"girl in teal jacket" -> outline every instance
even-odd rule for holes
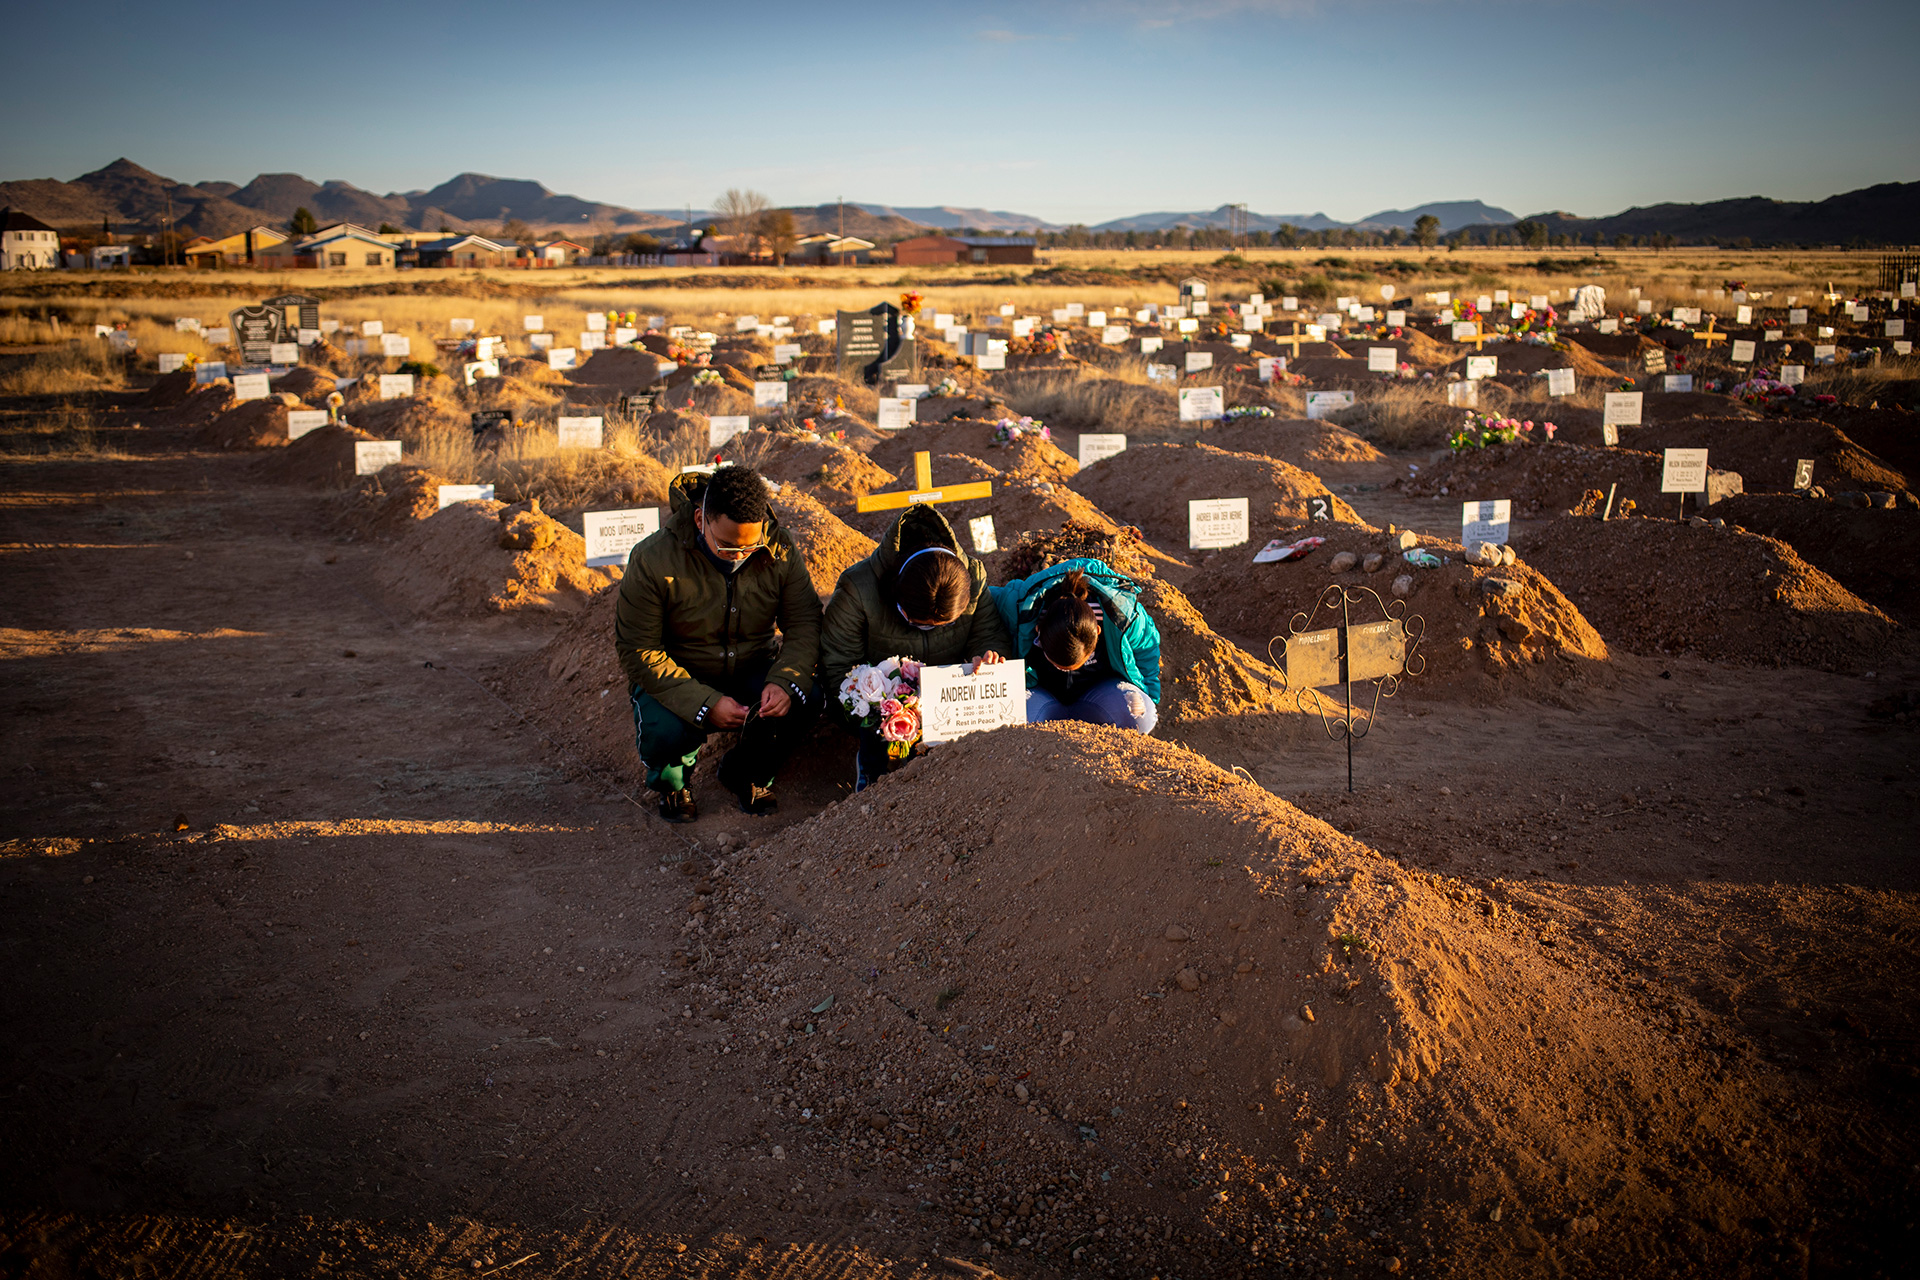
[[[1026,661],[1029,722],[1063,719],[1130,727],[1149,734],[1157,723],[1160,694],[1160,636],[1154,621],[1139,599],[1137,584],[1097,559],[1074,559],[1057,564],[1037,574],[991,589],[995,604],[1014,644],[1014,653]]]

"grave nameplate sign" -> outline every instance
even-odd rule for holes
[[[1805,373],[1805,366],[1796,364],[1783,364],[1780,369],[1780,381],[1786,386],[1796,386],[1804,383]]]
[[[1466,376],[1468,381],[1476,381],[1493,378],[1497,375],[1498,358],[1494,356],[1473,356],[1466,359]]]
[[[528,335],[528,344],[534,351],[550,351],[553,346],[553,334],[542,332]]]
[[[754,382],[753,387],[753,404],[756,409],[777,408],[786,404],[788,399],[788,385],[784,380],[771,382]]]
[[[1597,324],[1597,331],[1605,336],[1619,333],[1619,321],[1614,318],[1601,318]]]
[[[551,348],[547,351],[548,364],[551,369],[561,370],[572,369],[576,367],[577,353],[573,347]]]
[[[488,378],[498,378],[500,374],[499,360],[485,359],[463,363],[463,377],[466,385],[470,387],[478,380]]]
[[[414,374],[381,374],[378,378],[379,397],[383,400],[409,397],[414,394]]]
[[[1209,351],[1187,351],[1185,355],[1185,371],[1191,373],[1213,368],[1213,353]]]
[[[915,419],[915,408],[917,401],[906,397],[884,398],[878,400],[876,427],[881,430],[899,430],[911,427]]]
[[[775,363],[783,365],[788,364],[803,354],[802,344],[792,343],[785,344],[777,344],[774,348],[774,355]]]
[[[1575,394],[1575,374],[1572,368],[1557,368],[1546,370],[1547,387],[1549,396],[1557,398]]]
[[[1007,357],[1004,351],[1000,352],[991,352],[973,357],[976,369],[983,372],[1000,371],[1005,370]]]
[[[354,445],[355,475],[367,475],[376,474],[386,466],[400,464],[403,456],[403,443],[398,440],[384,441],[356,441]]]
[[[1669,448],[1664,451],[1662,493],[1705,493],[1707,486],[1708,450],[1704,448]]]
[[[1278,374],[1285,371],[1287,367],[1287,357],[1258,357],[1257,362],[1257,374],[1259,382],[1272,382]]]
[[[919,707],[922,720],[922,738],[929,746],[950,742],[968,734],[1026,722],[1026,663],[1016,660],[983,665],[970,675],[965,665],[923,666]]]
[[[473,436],[477,437],[494,428],[504,429],[512,425],[512,416],[511,411],[503,409],[477,411],[470,413],[470,428]]]
[[[1509,541],[1511,518],[1511,501],[1507,499],[1486,501],[1471,501],[1462,503],[1462,527],[1461,546],[1469,552],[1478,544],[1484,542],[1501,545]]]
[[[994,553],[999,549],[992,515],[984,515],[969,519],[969,531],[975,553],[981,555]]]
[[[602,331],[587,330],[578,332],[576,345],[579,350],[594,351],[605,349],[607,345],[606,334]]]
[[[1223,386],[1180,388],[1178,395],[1180,421],[1212,421],[1224,417],[1226,407],[1224,402],[1225,394]]]
[[[267,398],[269,392],[269,376],[265,373],[249,373],[234,375],[231,381],[235,401],[247,401]]]
[[[1391,327],[1400,328],[1406,326],[1406,311],[1397,309],[1386,311],[1385,323]]]
[[[1355,393],[1349,390],[1341,391],[1318,391],[1306,393],[1306,417],[1311,420],[1323,420],[1331,414],[1353,408],[1355,401]]]
[[[1619,443],[1619,425],[1607,423],[1602,425],[1603,445],[1608,448],[1616,447]]]
[[[718,450],[723,447],[735,437],[748,430],[750,426],[750,417],[746,415],[714,415],[709,418],[709,448]]]
[[[444,484],[437,486],[437,508],[442,509],[459,502],[472,501],[494,501],[495,489],[492,484]]]
[[[1813,484],[1814,459],[1798,459],[1796,463],[1793,487],[1796,491],[1809,489]]]
[[[214,346],[225,346],[231,343],[231,326],[220,326],[202,330],[200,335],[203,341]]]
[[[1615,426],[1637,426],[1641,424],[1644,392],[1612,392],[1606,394],[1603,407],[1603,424]]]
[[[926,399],[930,395],[931,387],[927,384],[905,383],[896,383],[894,389],[894,397],[915,400]]]
[[[605,332],[608,328],[606,314],[597,313],[588,313],[585,317],[585,323],[587,331]]]
[[[204,361],[195,366],[194,372],[196,384],[206,384],[226,379],[228,375],[225,361]]]
[[[1126,434],[1114,433],[1082,433],[1078,439],[1078,465],[1083,469],[1106,458],[1117,455],[1126,449],[1127,439]]]
[[[1211,549],[1244,544],[1250,536],[1249,501],[1243,498],[1189,500],[1189,546],[1193,549]]]
[[[1889,319],[1884,322],[1884,336],[1891,338],[1904,337],[1904,319]]]
[[[559,416],[556,421],[559,448],[599,449],[603,445],[603,418],[599,415],[587,416]]]
[[[1809,310],[1802,308],[1789,308],[1788,323],[1800,327],[1809,323]]]
[[[1757,345],[1754,340],[1734,340],[1731,345],[1730,361],[1736,363],[1751,363],[1755,361]]]
[[[1639,299],[1636,304],[1636,312],[1641,315],[1650,315],[1653,311],[1653,302],[1649,299]]]
[[[1752,321],[1752,307],[1747,305],[1736,306],[1735,323],[1741,325],[1750,325]]]
[[[476,327],[476,320],[472,318],[451,318],[449,322],[450,334],[459,335],[471,333]]]
[[[1296,634],[1288,637],[1285,652],[1286,675],[1289,687],[1301,689],[1326,687],[1341,684],[1340,628],[1330,628]]]
[[[540,315],[523,315],[523,330],[530,333],[537,332],[544,328],[544,317]]]
[[[1396,372],[1398,360],[1398,349],[1393,347],[1369,347],[1367,354],[1367,367],[1369,372],[1392,374]]]
[[[1783,340],[1784,336],[1784,329],[1765,329],[1763,332],[1763,341],[1770,342],[1775,342]]]
[[[272,343],[269,348],[268,364],[287,366],[298,364],[300,359],[300,348],[297,342]]]
[[[1663,376],[1663,392],[1678,393],[1689,392],[1693,391],[1693,374],[1668,374]]]
[[[1131,335],[1131,331],[1127,326],[1117,325],[1107,325],[1102,328],[1101,340],[1103,345],[1115,345],[1126,341]]]
[[[384,326],[382,321],[376,320],[369,320],[361,322],[361,336],[366,337],[377,337],[384,336]]]
[[[185,353],[159,353],[157,357],[158,371],[162,374],[170,373],[182,368],[186,359]]]
[[[1831,363],[1837,358],[1837,346],[1833,344],[1816,344],[1813,348],[1813,353],[1816,363]]]
[[[410,339],[407,335],[391,334],[382,334],[381,339],[382,356],[390,358],[403,358],[410,355]]]
[[[1156,353],[1164,349],[1164,339],[1160,337],[1143,337],[1140,341],[1140,354],[1147,355]]]
[[[323,410],[290,410],[287,416],[287,432],[289,441],[298,440],[305,435],[326,425],[328,420],[328,414]]]
[[[587,567],[625,566],[634,546],[659,530],[660,514],[658,507],[583,513],[582,517]]]
[[[1479,325],[1472,321],[1455,321],[1451,327],[1451,339],[1457,342],[1473,338],[1479,333]]]
[[[1449,382],[1446,387],[1446,395],[1448,407],[1478,407],[1478,383],[1469,381]]]

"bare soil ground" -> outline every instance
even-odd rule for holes
[[[1355,753],[1356,790],[1318,718],[1290,709],[1180,723],[1151,744],[1059,729],[1008,730],[912,767],[852,801],[829,767],[805,770],[774,820],[747,820],[706,787],[698,824],[664,827],[626,771],[590,765],[494,688],[559,634],[560,617],[398,614],[375,587],[393,547],[343,533],[340,496],[267,480],[246,456],[194,448],[186,428],[99,432],[97,453],[0,459],[5,743],[0,888],[7,1038],[0,1050],[0,1255],[12,1275],[730,1275],[1897,1276],[1915,1256],[1917,1033],[1914,721],[1868,711],[1914,695],[1911,664],[1849,674],[1614,652],[1615,679],[1542,702],[1392,699]],[[1363,519],[1458,506],[1352,494]],[[570,713],[614,725],[629,715],[618,688]]]

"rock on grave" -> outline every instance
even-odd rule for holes
[[[1392,592],[1397,597],[1405,598],[1411,594],[1414,584],[1414,578],[1408,574],[1402,574],[1395,578],[1392,584]]]
[[[1370,574],[1379,571],[1384,564],[1385,558],[1383,554],[1375,552],[1367,554],[1362,563],[1362,567],[1365,572]]]
[[[1355,568],[1358,563],[1358,556],[1350,551],[1342,551],[1335,555],[1330,562],[1330,570],[1335,573],[1349,572]]]
[[[1413,549],[1419,546],[1419,536],[1411,530],[1403,530],[1398,533],[1396,544],[1399,549],[1403,551]]]
[[[1502,563],[1502,553],[1499,545],[1484,541],[1477,543],[1473,549],[1471,559],[1472,563],[1490,567],[1499,567]]]

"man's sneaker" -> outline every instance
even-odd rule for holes
[[[742,812],[755,816],[766,816],[777,812],[778,802],[771,788],[750,784],[743,788],[735,789],[734,793],[738,799]]]
[[[684,823],[696,821],[698,815],[696,803],[693,794],[690,790],[684,790],[660,792],[659,811],[661,818],[671,823]]]

